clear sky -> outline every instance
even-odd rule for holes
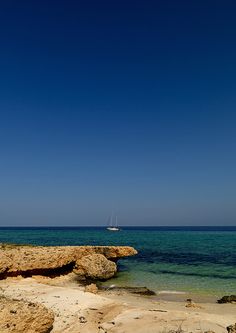
[[[126,225],[236,225],[236,130],[236,1],[168,1],[128,0],[110,1],[48,1],[7,0],[0,3],[0,225],[104,225],[112,209],[117,213],[121,224]]]

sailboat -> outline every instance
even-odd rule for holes
[[[115,223],[113,223],[113,216],[112,214],[109,220],[109,226],[107,228],[108,231],[120,231],[120,228],[118,226],[117,215],[115,218]]]

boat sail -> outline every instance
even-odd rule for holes
[[[109,226],[107,228],[108,231],[120,231],[120,227],[119,229],[118,224],[117,215],[115,218],[115,224],[113,221],[113,214],[112,214],[109,220]]]

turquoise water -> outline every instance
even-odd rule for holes
[[[213,295],[219,296],[229,294],[236,293],[236,227],[221,228],[217,227],[193,228],[182,227],[174,228],[149,228],[141,227],[139,228],[124,228],[121,232],[113,233],[101,228],[0,228],[0,242],[6,242],[24,244],[47,245],[129,245],[135,247],[139,252],[137,256],[119,260],[119,267],[120,271],[117,277],[109,281],[108,284],[146,286],[158,292],[163,291],[179,291]]]

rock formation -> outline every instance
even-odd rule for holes
[[[224,303],[232,303],[236,302],[236,295],[232,295],[228,296],[223,296],[221,299],[220,298],[217,302],[221,304]]]
[[[98,292],[98,288],[96,284],[95,283],[91,283],[91,284],[85,286],[85,290],[83,291],[88,292],[95,294],[99,293]]]
[[[1,251],[0,260],[0,275],[5,273],[7,271],[9,262],[9,258],[3,253]]]
[[[0,297],[0,333],[36,333],[48,333],[52,330],[54,319],[54,315],[52,311],[48,309],[42,304],[34,303],[23,301],[15,300],[3,297]]]
[[[228,333],[236,333],[236,323],[233,325],[231,325],[227,327],[227,329]]]
[[[73,271],[78,275],[86,278],[97,279],[108,279],[115,275],[117,268],[115,263],[107,259],[104,255],[100,254],[91,254],[81,258],[76,261],[76,265]]]
[[[126,246],[52,246],[48,247],[38,246],[26,246],[0,245],[0,278],[2,279],[8,276],[15,276],[19,275],[26,276],[38,275],[55,276],[68,273],[74,270],[80,277],[95,279],[107,279],[113,276],[116,272],[116,266],[115,261],[122,257],[135,255],[137,252],[134,248]]]

